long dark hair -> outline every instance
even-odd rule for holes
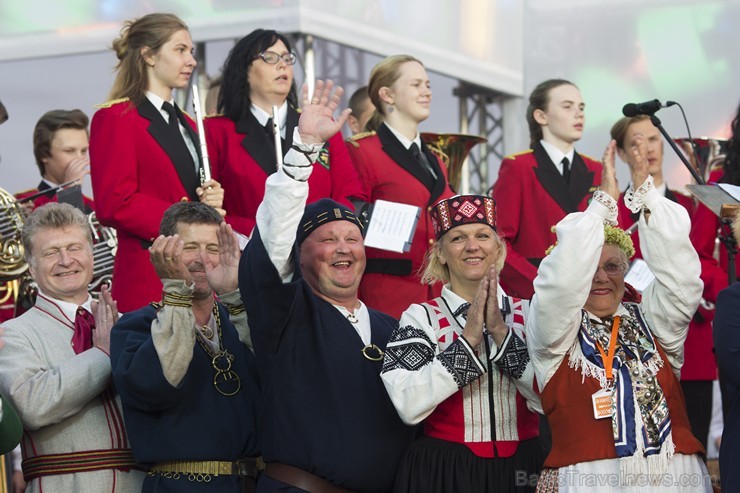
[[[539,123],[535,120],[534,115],[535,110],[539,109],[545,112],[550,101],[550,91],[553,89],[563,85],[570,85],[577,87],[570,81],[563,79],[549,79],[538,84],[532,92],[529,98],[529,104],[526,111],[526,119],[529,127],[530,139],[530,147],[534,147],[543,137],[543,133],[542,128]]]
[[[727,149],[726,158],[723,164],[724,172],[720,182],[732,184],[736,185],[740,185],[740,104],[731,126],[732,134],[727,144]]]
[[[231,50],[224,64],[222,72],[222,83],[218,100],[217,111],[224,114],[229,118],[235,121],[242,119],[250,112],[251,100],[251,89],[248,79],[249,68],[260,53],[266,50],[277,42],[282,40],[288,51],[292,51],[291,44],[283,34],[273,30],[257,29],[241,39],[237,43]],[[287,98],[290,105],[297,106],[297,98],[294,80]]]

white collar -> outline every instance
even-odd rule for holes
[[[150,91],[147,91],[146,96],[149,101],[160,111],[163,111],[162,106],[165,100],[156,94]],[[168,102],[174,106],[175,106],[174,99],[171,98]]]
[[[269,113],[253,104],[250,106],[250,110],[255,117],[257,119],[261,126],[266,126],[268,119],[272,117],[271,112]],[[287,115],[288,111],[288,104],[287,99],[278,109],[278,117],[280,121],[280,127],[281,135],[285,136],[284,135],[286,126]]]
[[[88,293],[87,300],[80,305],[78,304],[60,300],[46,294],[39,289],[39,294],[43,295],[48,300],[59,307],[62,312],[69,320],[74,321],[78,307],[81,306],[92,313],[91,304],[93,300],[92,296]]]
[[[408,151],[412,143],[416,143],[421,151],[421,143],[420,134],[417,132],[414,139],[410,140],[388,124],[387,122],[383,122],[391,132]]]
[[[559,167],[563,159],[563,157],[567,157],[570,164],[572,164],[575,152],[572,146],[567,153],[563,153],[560,149],[549,143],[544,140],[539,140],[542,146],[554,164]]]

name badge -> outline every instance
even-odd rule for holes
[[[612,418],[613,389],[601,389],[592,395],[592,401],[594,414],[594,418],[597,419]]]

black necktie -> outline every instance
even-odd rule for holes
[[[192,167],[195,168],[195,161],[191,152],[180,129],[178,118],[175,108],[170,102],[164,101],[161,108],[166,111],[169,117],[168,121],[170,130],[173,132],[173,136],[175,137],[177,142],[183,146],[187,156],[189,157],[189,162]]]
[[[569,159],[565,156],[561,162],[562,164],[563,173],[562,173],[566,183],[569,183],[570,175]]]
[[[436,180],[436,174],[433,169],[425,155],[420,150],[417,144],[414,141],[409,148],[409,150],[416,161],[416,162],[420,164],[422,170],[429,174],[432,180]]]
[[[162,109],[167,112],[169,117],[168,121],[169,123],[169,127],[174,131],[181,135],[179,126],[178,119],[174,106],[169,102],[165,101],[162,105]]]

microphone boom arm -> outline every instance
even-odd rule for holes
[[[658,128],[661,133],[689,171],[696,182],[702,185],[707,183],[697,170],[693,167],[680,149],[663,127],[660,119],[653,113],[650,117],[651,121],[656,128]]]

